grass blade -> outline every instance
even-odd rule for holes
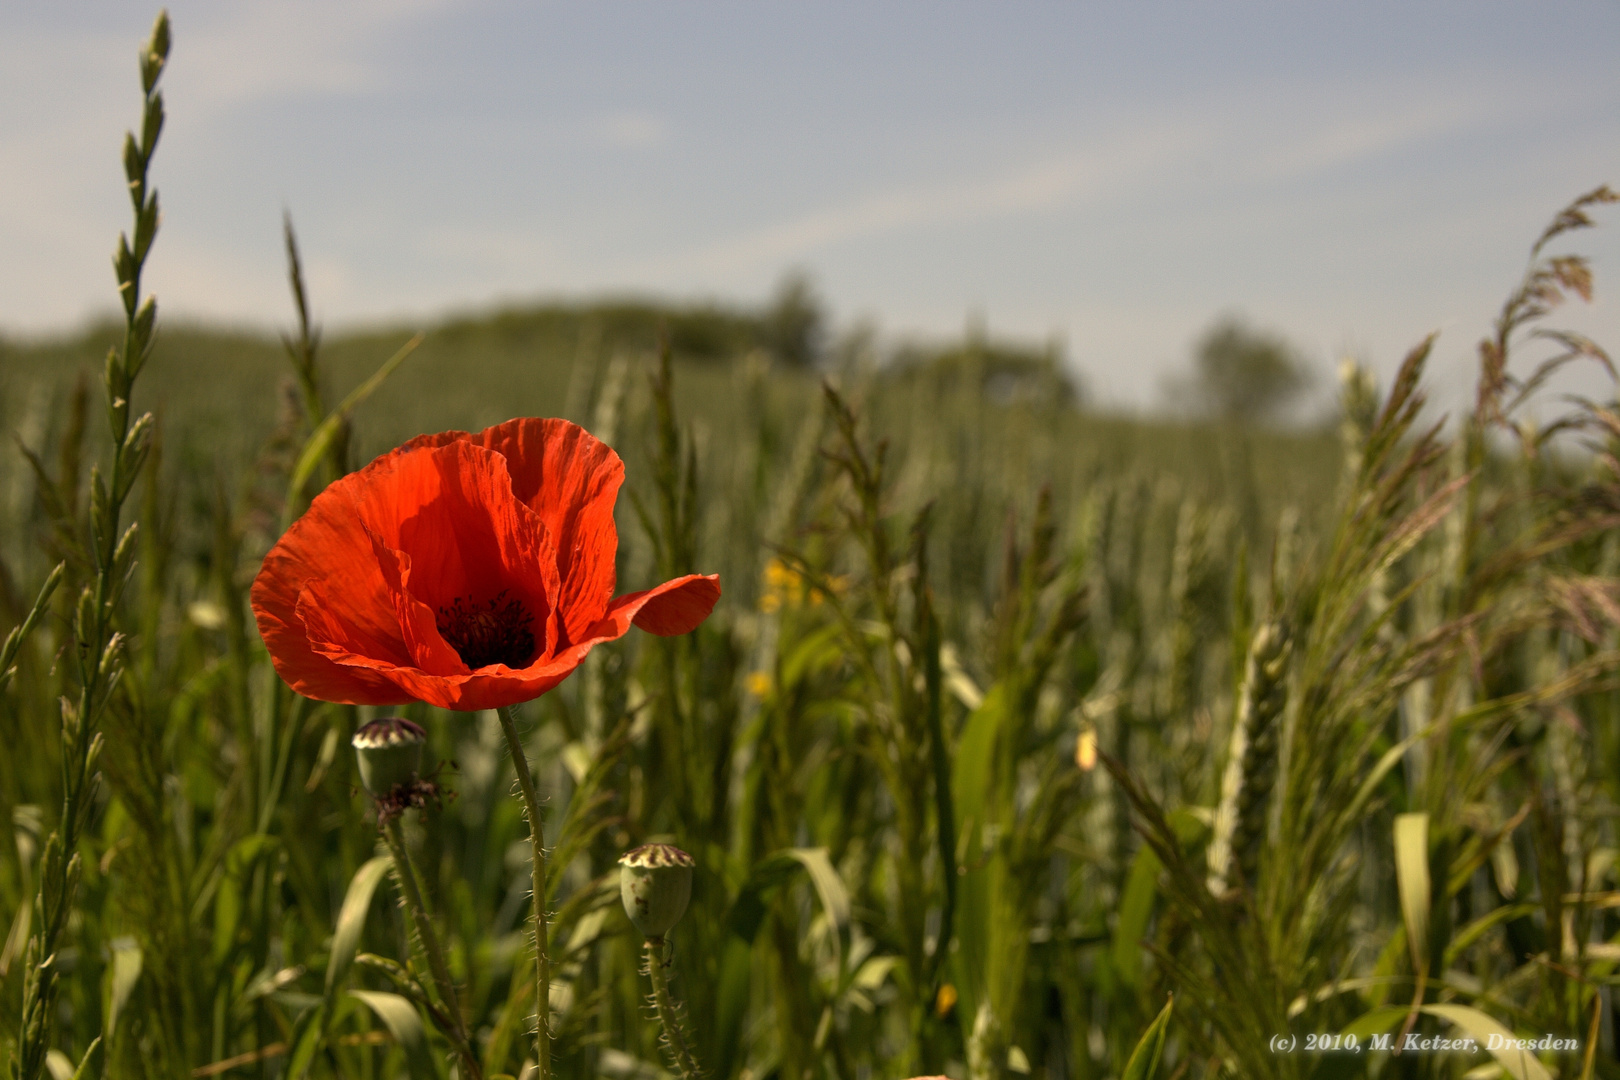
[[[367,861],[356,873],[345,896],[335,928],[326,977],[326,994],[330,997],[353,963],[375,889],[392,864],[391,857],[380,855]]]
[[[1121,1076],[1121,1080],[1151,1080],[1157,1068],[1161,1056],[1174,1003],[1172,996],[1140,1039],[1133,1051]]]
[[[1431,886],[1428,859],[1428,815],[1423,812],[1397,815],[1394,828],[1395,866],[1401,906],[1415,972],[1426,972],[1429,957],[1428,928],[1431,899]]]
[[[305,442],[289,480],[285,516],[290,520],[301,491],[351,415],[421,343],[425,335],[418,333],[381,365],[375,373],[351,392],[332,414],[327,416]]]
[[[1422,1007],[1424,1013],[1447,1020],[1477,1040],[1515,1080],[1552,1080],[1550,1073],[1534,1055],[1529,1052],[1498,1044],[1515,1042],[1516,1038],[1512,1032],[1490,1016],[1473,1007],[1451,1004],[1429,1004]],[[1498,1045],[1493,1046],[1493,1036]]]
[[[381,1020],[406,1054],[409,1074],[414,1077],[435,1077],[439,1075],[428,1052],[424,1026],[415,1006],[403,996],[389,992],[360,990],[350,990],[350,995],[366,1004]]]

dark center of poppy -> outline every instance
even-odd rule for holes
[[[456,598],[450,606],[440,608],[435,623],[440,634],[454,649],[469,668],[476,669],[503,663],[512,668],[526,667],[534,657],[536,642],[532,630],[533,616],[517,598],[509,598],[505,589],[484,605],[472,604],[469,598]]]

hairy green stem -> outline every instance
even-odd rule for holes
[[[549,1028],[549,997],[550,975],[547,945],[548,923],[546,908],[546,862],[541,808],[534,783],[510,707],[501,705],[497,710],[512,756],[514,767],[530,825],[532,853],[532,898],[535,928],[534,944],[537,967],[535,1015],[536,1021],[536,1055],[538,1066],[538,1080],[551,1080],[551,1038]]]
[[[382,831],[394,861],[396,875],[429,965],[430,973],[450,1027],[446,1032],[454,1044],[457,1055],[461,1059],[466,1080],[481,1080],[481,1071],[465,1031],[465,1024],[447,962],[430,917],[405,840],[399,818],[391,815],[382,826]]]
[[[698,1080],[700,1073],[689,1047],[669,987],[664,958],[665,938],[661,936],[648,937],[645,944],[646,970],[652,982],[654,1003],[665,1040],[683,1080]]]

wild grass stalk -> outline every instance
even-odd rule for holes
[[[110,473],[106,479],[97,467],[91,471],[90,533],[85,555],[94,579],[80,591],[73,622],[76,698],[62,700],[61,812],[42,850],[32,932],[23,958],[24,982],[18,1044],[11,1063],[14,1077],[33,1080],[42,1073],[54,1034],[61,941],[75,904],[83,865],[79,842],[91,811],[96,762],[105,743],[96,728],[123,672],[124,635],[115,629],[117,607],[135,555],[135,526],[121,531],[122,509],[150,449],[154,420],[149,412],[131,421],[131,397],[136,377],[150,354],[156,314],[155,300],[141,295],[140,277],[158,227],[158,196],[149,187],[149,169],[164,120],[163,100],[157,88],[169,51],[169,25],[166,13],[160,15],[140,56],[143,108],[140,137],[126,135],[124,165],[134,214],[133,243],[121,233],[114,262],[125,319],[123,346],[108,353],[105,369],[106,416],[113,449]]]

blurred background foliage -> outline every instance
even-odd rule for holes
[[[647,372],[663,329],[673,357],[675,406],[699,439],[728,441],[749,430],[768,442],[758,453],[780,455],[792,445],[799,422],[821,409],[820,381],[828,374],[856,387],[897,462],[913,455],[919,470],[930,453],[956,447],[941,465],[977,479],[997,518],[1045,482],[1067,503],[1098,474],[1163,478],[1192,495],[1247,507],[1254,530],[1289,506],[1305,516],[1328,511],[1319,493],[1338,476],[1338,437],[1328,429],[1279,430],[1217,419],[1200,423],[1084,411],[1085,394],[1054,344],[995,340],[972,324],[958,341],[880,348],[859,330],[819,346],[812,365],[781,357],[771,345],[776,304],[755,312],[625,302],[584,305],[544,305],[446,321],[428,329],[421,345],[371,396],[353,433],[352,461],[361,463],[423,431],[476,430],[518,415],[560,415],[589,426],[597,409],[621,440],[646,436],[626,420],[649,411]],[[288,438],[303,406],[281,344],[265,335],[171,322],[161,326],[141,388],[143,403],[163,420],[166,480],[178,485],[236,487],[269,441]],[[66,338],[34,341],[0,338],[0,423],[30,447],[53,443],[70,433],[79,392],[92,393],[94,372],[124,328],[108,321]],[[417,328],[400,326],[334,334],[319,343],[322,379],[338,395],[361,382]],[[0,525],[8,561],[37,573],[46,555],[25,542],[25,524],[33,514],[28,465],[15,457],[4,466],[5,516]],[[101,431],[87,424],[85,453],[94,453]],[[717,460],[739,460],[716,444]]]

